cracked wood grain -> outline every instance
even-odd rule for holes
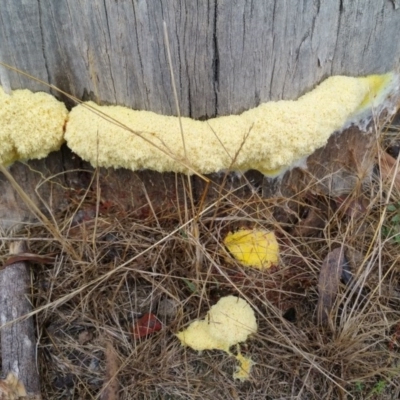
[[[396,40],[400,23],[400,9],[396,9],[392,0],[378,0],[329,2],[296,0],[290,1],[269,0],[263,1],[238,0],[234,2],[211,0],[198,2],[181,0],[134,1],[94,0],[89,2],[41,0],[36,2],[25,2],[22,7],[18,2],[5,1],[0,8],[0,39],[4,61],[62,89],[81,99],[92,99],[103,104],[117,104],[171,115],[176,114],[162,31],[162,20],[167,22],[173,63],[182,115],[205,119],[217,115],[236,114],[269,100],[293,99],[307,91],[327,76],[336,74],[359,75],[384,72],[393,69],[398,63],[400,52],[400,41]],[[25,87],[35,90],[49,90],[38,84],[12,72],[10,78],[13,89]]]

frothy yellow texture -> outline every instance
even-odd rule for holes
[[[239,343],[246,341],[249,335],[257,331],[257,324],[254,312],[248,303],[243,299],[233,296],[227,296],[220,299],[216,305],[212,306],[204,320],[196,320],[185,330],[177,334],[182,344],[199,351],[217,349],[229,352],[230,347]]]
[[[390,84],[393,74],[360,78],[338,76],[330,77],[313,90],[295,101],[282,101],[265,103],[240,115],[223,116],[205,121],[199,121],[188,118],[182,118],[186,154],[177,117],[162,116],[149,111],[136,111],[118,106],[99,106],[92,102],[85,103],[90,107],[118,121],[130,129],[125,129],[110,122],[92,112],[85,104],[75,107],[70,114],[65,137],[70,148],[81,157],[95,166],[116,167],[123,167],[134,170],[147,169],[163,172],[168,171],[210,173],[228,169],[243,171],[250,169],[256,169],[267,174],[275,174],[315,151],[326,144],[327,140],[332,133],[342,128],[349,119],[368,106],[377,93]]]
[[[145,111],[135,111],[119,106],[102,107],[91,102],[75,107],[70,113],[65,137],[71,149],[94,166],[123,167],[134,170],[149,169],[160,171],[211,173],[229,169],[241,171],[256,169],[268,175],[276,175],[324,145],[331,134],[340,129],[349,121],[356,121],[363,113],[384,100],[397,78],[394,73],[375,75],[363,78],[354,78],[339,76],[329,78],[312,91],[294,101],[269,102],[236,116],[225,116],[204,121],[182,118],[184,147],[178,119]],[[27,90],[15,90],[10,97],[0,88],[0,163],[7,165],[16,160],[46,157],[49,152],[59,148],[64,139],[64,126],[67,115],[66,106],[47,93],[33,93]],[[114,123],[92,111],[103,113],[118,122]]]
[[[177,336],[183,346],[188,346],[197,351],[210,350],[221,350],[226,352],[231,355],[229,348],[247,340],[249,335],[257,332],[257,324],[254,312],[250,305],[243,299],[233,296],[227,296],[221,298],[218,303],[211,307],[204,320],[197,320],[191,323],[187,329],[178,333]],[[252,359],[242,356],[239,349],[236,358],[239,363],[238,369],[234,375],[235,378],[242,380],[248,379],[253,364]]]
[[[11,164],[17,160],[40,158],[46,157],[51,151],[58,150],[63,142],[64,128],[68,112],[64,104],[58,101],[52,96],[44,92],[34,93],[28,90],[14,90],[10,96],[4,93],[3,89],[0,86],[0,164],[7,165]]]

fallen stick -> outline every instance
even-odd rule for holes
[[[35,334],[34,326],[32,317],[23,318],[31,313],[32,309],[29,299],[29,292],[30,282],[28,264],[23,261],[18,261],[6,267],[0,271],[0,331],[2,368],[3,376],[8,376],[5,380],[0,382],[0,399],[16,399],[20,398],[31,399],[41,399],[39,376],[36,363]],[[10,243],[10,254],[27,253],[27,248],[23,241]]]

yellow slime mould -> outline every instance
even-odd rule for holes
[[[337,76],[328,78],[313,90],[294,101],[269,102],[238,115],[224,116],[204,121],[182,118],[184,145],[178,118],[159,115],[148,111],[136,111],[118,106],[101,107],[91,102],[75,107],[69,114],[65,137],[71,149],[94,166],[123,167],[134,170],[149,169],[160,171],[211,173],[229,169],[240,171],[256,169],[269,176],[277,176],[298,163],[319,148],[325,145],[330,135],[351,123],[357,123],[371,115],[375,107],[379,108],[399,86],[399,76],[394,73],[357,78]],[[15,90],[10,97],[0,88],[0,163],[7,165],[16,160],[46,157],[48,153],[59,148],[64,139],[64,126],[67,115],[66,107],[47,93],[33,93],[27,90]]]
[[[7,165],[11,164],[17,160],[23,160],[41,158],[46,157],[51,151],[58,150],[63,142],[64,128],[68,112],[64,104],[56,100],[53,96],[42,92],[34,93],[28,90],[19,90],[13,91],[11,95],[6,94],[0,85],[0,164]]]
[[[248,336],[257,332],[257,324],[254,312],[248,303],[243,299],[233,296],[227,296],[220,299],[217,304],[211,307],[204,320],[197,320],[191,323],[187,329],[178,333],[177,336],[182,345],[191,347],[193,349],[199,351],[215,349],[225,351],[231,356],[230,347],[238,344],[247,340]],[[251,359],[243,356],[238,349],[238,355],[235,356],[239,363],[238,368],[233,377],[242,380],[248,379],[253,363]]]
[[[136,111],[118,106],[99,106],[92,102],[77,106],[70,113],[65,136],[69,147],[77,154],[95,166],[122,167],[134,170],[147,169],[163,172],[167,171],[209,173],[230,169],[240,171],[256,169],[270,176],[278,175],[326,144],[331,134],[352,122],[357,123],[357,118],[365,118],[365,113],[384,101],[386,97],[398,87],[398,75],[390,73],[360,78],[334,76],[327,79],[310,92],[295,101],[281,101],[264,103],[239,115],[223,116],[204,121],[182,118],[184,145],[177,117],[165,116],[146,111]],[[108,116],[129,128],[119,126],[94,113],[93,109]]]

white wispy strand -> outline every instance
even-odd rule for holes
[[[11,88],[8,71],[7,68],[0,64],[0,81],[4,91],[6,94],[11,95],[12,93]],[[3,51],[1,45],[0,46],[0,62],[4,62]]]

